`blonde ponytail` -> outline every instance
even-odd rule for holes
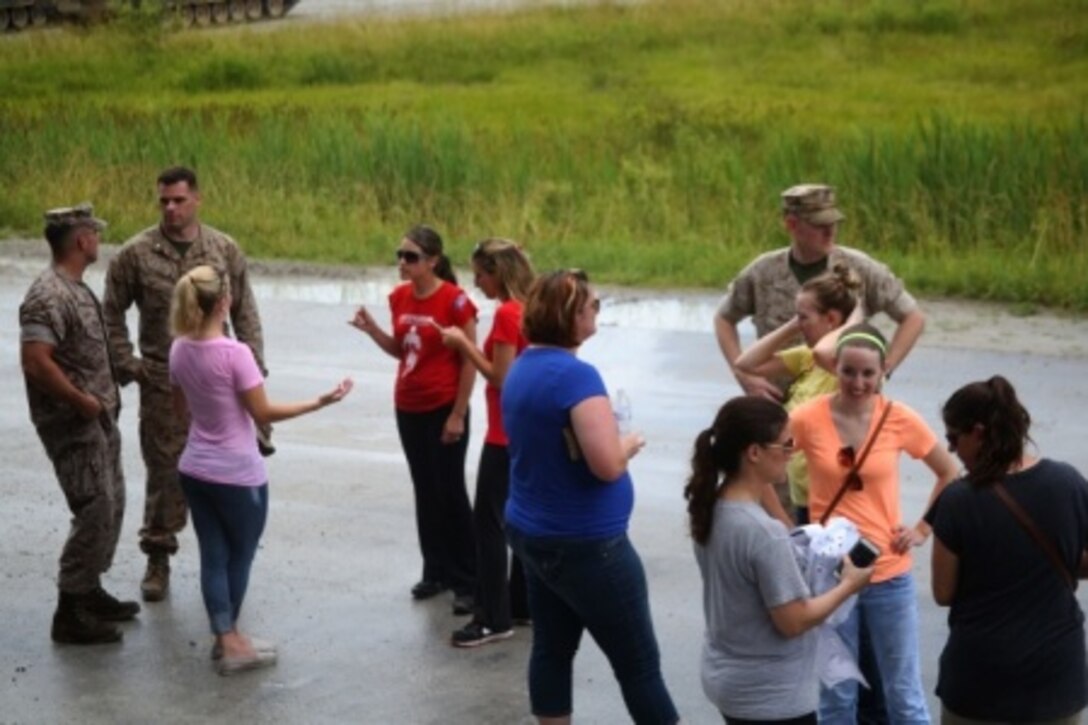
[[[208,316],[223,297],[229,293],[229,282],[227,277],[208,265],[203,265],[193,269],[181,277],[176,284],[171,302],[170,319],[171,334],[175,336],[190,336],[199,332]]]

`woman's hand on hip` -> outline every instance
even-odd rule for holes
[[[892,548],[895,553],[902,554],[907,553],[911,548],[918,547],[925,543],[928,537],[928,531],[923,531],[920,525],[910,528],[900,525],[894,527],[892,531],[893,537],[892,544]]]

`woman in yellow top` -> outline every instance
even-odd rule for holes
[[[796,298],[796,316],[749,347],[735,362],[736,370],[789,384],[783,404],[788,411],[820,395],[837,391],[838,382],[833,372],[835,341],[844,325],[860,320],[861,308],[858,304],[861,287],[861,280],[853,270],[844,264],[836,264],[832,270],[807,281],[802,286]],[[790,512],[780,511],[774,496],[764,496],[764,506],[788,526],[792,526],[791,514],[799,526],[809,522],[808,501],[809,480],[804,455],[797,451],[787,466]],[[788,346],[801,336],[805,344]]]

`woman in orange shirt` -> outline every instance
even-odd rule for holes
[[[798,448],[804,452],[810,475],[810,508],[813,520],[819,520],[834,506],[833,514],[848,519],[882,552],[876,563],[871,585],[859,594],[858,605],[838,630],[856,657],[859,634],[859,611],[874,648],[891,723],[926,723],[930,721],[922,686],[918,647],[918,620],[915,587],[911,572],[910,548],[922,545],[932,531],[923,520],[908,528],[901,515],[898,468],[902,452],[923,461],[937,477],[930,501],[957,475],[958,466],[920,416],[906,405],[886,399],[880,391],[885,372],[886,340],[874,326],[863,323],[846,328],[838,339],[834,361],[839,390],[803,405],[791,412],[791,430]],[[857,682],[850,681],[822,691],[819,714],[820,723],[854,724],[857,701]]]

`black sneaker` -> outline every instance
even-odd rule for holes
[[[132,620],[142,609],[136,601],[120,601],[100,586],[84,596],[82,603],[85,610],[99,620],[106,622],[120,622]]]
[[[453,615],[462,616],[470,615],[474,613],[474,599],[472,595],[464,594],[455,596],[452,605]]]
[[[436,581],[422,580],[413,586],[411,590],[412,597],[417,600],[424,600],[435,596],[441,593],[447,589],[445,584]]]
[[[471,648],[510,638],[513,634],[513,630],[509,629],[499,632],[494,631],[477,621],[472,621],[464,627],[454,632],[451,637],[451,644],[456,647],[463,648]]]

